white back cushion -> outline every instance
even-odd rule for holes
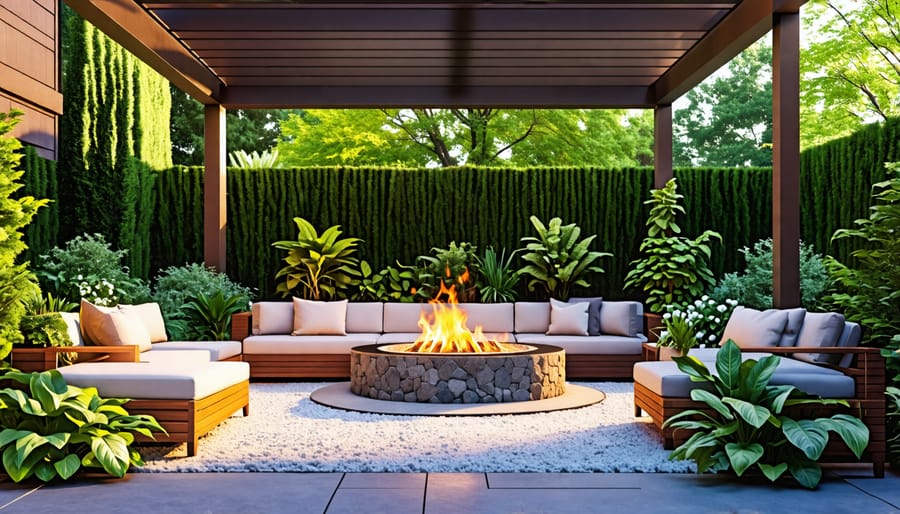
[[[546,333],[550,324],[550,306],[549,302],[516,302],[514,306],[515,322],[515,333]]]
[[[433,310],[431,304],[423,303],[384,303],[384,333],[397,332],[421,332],[418,322],[422,311],[426,312],[429,320]]]
[[[383,329],[383,304],[380,302],[352,302],[347,305],[346,322],[346,329],[347,333],[381,333]]]
[[[459,304],[459,308],[467,313],[467,328],[474,331],[476,326],[480,326],[484,332],[503,333],[512,333],[514,330],[514,307],[512,303],[485,304],[471,303]]]
[[[720,344],[723,344],[731,338],[740,348],[753,347],[777,346],[781,340],[788,318],[788,312],[784,310],[770,309],[763,311],[738,306],[736,307],[726,325]]]
[[[280,334],[290,334],[293,329],[293,302],[257,302],[252,305],[251,313],[252,321],[252,335]]]
[[[293,301],[293,329],[290,335],[346,335],[346,317],[348,300],[334,301],[313,301],[300,299],[295,297]]]

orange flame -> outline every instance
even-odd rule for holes
[[[458,303],[455,285],[446,287],[442,280],[439,292],[435,299],[429,302],[433,307],[433,320],[429,321],[424,311],[420,316],[418,324],[423,331],[416,340],[406,351],[413,352],[442,353],[469,353],[502,352],[511,351],[503,347],[502,342],[489,340],[483,333],[481,326],[476,326],[474,331],[470,331],[466,326],[467,316],[466,312],[457,308]],[[445,303],[437,300],[444,296],[448,299]]]

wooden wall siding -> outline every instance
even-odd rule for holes
[[[41,156],[56,160],[58,117],[62,112],[62,97],[59,91],[60,87],[58,55],[58,6],[54,0],[4,0],[0,5],[0,110],[7,111],[13,107],[23,111],[25,115],[12,134],[24,142],[35,146]]]

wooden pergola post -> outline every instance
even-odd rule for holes
[[[203,192],[204,209],[203,238],[204,244],[203,251],[205,264],[221,272],[226,270],[226,120],[224,107],[218,104],[205,105],[204,118],[205,164]]]
[[[671,104],[660,104],[654,107],[654,187],[658,189],[664,187],[666,183],[673,177],[673,127],[672,108]]]
[[[772,212],[773,234],[773,302],[775,308],[788,308],[800,306],[800,288],[799,243],[800,239],[799,178],[800,173],[799,136],[799,38],[800,24],[799,13],[773,13],[773,163],[772,186],[773,208]]]

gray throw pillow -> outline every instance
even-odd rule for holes
[[[737,306],[733,312],[725,328],[720,344],[724,344],[731,338],[740,348],[755,347],[777,346],[781,340],[788,318],[788,311],[773,309],[763,311]]]
[[[783,347],[791,347],[796,346],[799,333],[803,325],[803,323],[806,313],[806,309],[802,308],[795,308],[786,310],[788,314],[788,320],[778,346]]]
[[[844,327],[845,320],[843,315],[836,313],[807,313],[802,327],[798,336],[796,347],[836,347]],[[841,354],[797,353],[793,355],[796,359],[812,363],[833,363],[840,360]]]
[[[591,336],[601,335],[601,322],[600,315],[602,303],[602,297],[573,297],[568,300],[568,303],[574,303],[589,302],[588,316],[589,314],[588,334]]]
[[[629,337],[636,337],[639,330],[640,323],[635,321],[638,315],[637,306],[637,302],[623,301],[608,301],[603,303],[600,313],[601,329],[601,334],[618,335]]]

